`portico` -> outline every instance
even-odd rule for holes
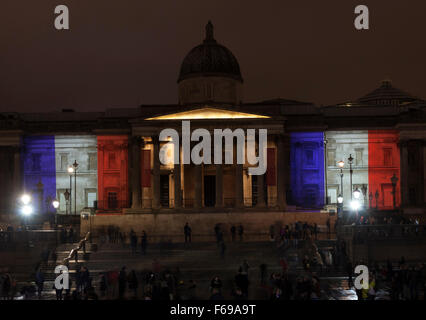
[[[284,118],[271,118],[263,115],[233,111],[225,108],[218,109],[207,106],[190,110],[143,119],[137,119],[132,124],[132,145],[130,149],[132,162],[131,186],[132,202],[131,207],[125,213],[140,212],[176,210],[205,211],[211,211],[227,209],[242,210],[246,209],[255,210],[284,210],[286,206],[285,199],[285,169],[276,163],[284,163]],[[265,149],[267,156],[266,173],[261,175],[251,175],[248,168],[256,167],[245,159],[243,164],[237,164],[237,139],[233,139],[232,144],[233,150],[227,150],[230,146],[223,143],[223,164],[207,163],[196,164],[183,161],[183,146],[179,144],[179,163],[162,164],[159,158],[160,150],[167,150],[170,158],[174,158],[173,144],[168,148],[162,148],[168,141],[159,141],[159,135],[162,129],[175,129],[182,138],[182,120],[191,120],[191,130],[207,129],[212,135],[215,129],[241,129],[245,132],[249,129],[267,129],[267,145]],[[226,152],[232,153],[233,159],[231,164],[225,163]],[[247,137],[245,137],[244,151],[247,155]],[[192,140],[191,147],[198,143]],[[258,152],[259,147],[256,139],[256,147]]]

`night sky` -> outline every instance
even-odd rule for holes
[[[140,104],[158,104],[177,103],[177,79],[181,62],[190,49],[203,41],[206,22],[212,19],[216,40],[230,49],[238,59],[244,80],[244,102],[260,101],[279,97],[313,102],[319,105],[332,104],[358,98],[379,86],[382,80],[390,78],[395,86],[422,98],[426,98],[426,0],[338,0],[258,1],[236,0],[108,0],[66,0],[2,0],[0,4],[0,111],[33,112],[58,110],[71,107],[77,111],[98,111],[114,107],[135,107]],[[361,4],[368,5],[370,10],[370,31],[357,31],[354,27],[354,7]],[[54,28],[54,7],[63,4],[70,8],[70,30],[59,31]]]

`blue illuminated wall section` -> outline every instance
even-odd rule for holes
[[[23,140],[22,156],[24,179],[24,184],[25,192],[32,194],[32,202],[35,212],[44,214],[53,210],[51,202],[56,196],[55,144],[55,140],[53,135],[48,135],[44,136],[26,136]],[[43,189],[41,191],[37,186],[40,181],[43,185]]]
[[[294,205],[305,208],[321,208],[324,204],[324,137],[323,132],[295,132],[290,134],[290,166],[291,170],[290,175],[290,190],[289,194],[290,198],[287,203]]]

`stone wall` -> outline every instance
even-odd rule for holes
[[[91,226],[92,233],[96,236],[102,228],[106,228],[110,225],[119,226],[121,231],[128,233],[132,229],[140,235],[143,229],[146,231],[151,242],[167,239],[175,242],[179,242],[183,241],[183,228],[186,222],[191,226],[194,240],[214,240],[214,226],[218,223],[222,224],[224,233],[229,234],[230,226],[242,224],[244,228],[244,234],[249,238],[269,234],[269,229],[271,225],[283,225],[293,223],[297,221],[305,222],[306,221],[311,224],[316,223],[320,226],[325,227],[329,214],[325,212],[230,212],[208,213],[170,213],[148,214],[102,215],[95,215],[88,219],[81,219],[81,233],[82,235],[89,231]],[[335,216],[330,216],[331,226],[334,226]]]

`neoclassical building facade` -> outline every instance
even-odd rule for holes
[[[237,60],[231,51],[215,40],[211,22],[206,25],[206,38],[201,44],[193,48],[183,60],[178,77],[178,103],[173,105],[143,105],[130,109],[108,109],[104,112],[76,112],[69,110],[53,113],[0,113],[0,213],[3,217],[15,214],[19,195],[25,192],[32,194],[39,214],[54,212],[51,202],[55,198],[60,202],[58,214],[80,213],[84,208],[92,208],[96,215],[117,214],[122,217],[137,216],[147,219],[158,214],[182,216],[182,222],[190,218],[188,214],[204,214],[213,222],[216,213],[238,216],[240,220],[256,216],[252,223],[253,230],[265,221],[265,225],[285,216],[297,219],[297,214],[303,212],[324,217],[333,212],[338,197],[342,195],[344,208],[348,211],[353,190],[360,189],[363,209],[373,208],[380,211],[397,209],[406,214],[424,215],[426,207],[426,102],[394,87],[390,81],[385,81],[376,89],[359,99],[340,104],[320,107],[312,103],[280,99],[244,104],[243,93],[243,77]],[[161,164],[159,157],[160,151],[167,141],[160,141],[159,134],[164,129],[173,128],[182,136],[182,121],[190,121],[191,131],[201,127],[212,133],[217,129],[267,130],[267,169],[264,175],[249,175],[249,162],[226,164]],[[76,173],[70,175],[68,169],[75,161],[78,165]],[[235,139],[232,150],[234,161],[237,153]],[[177,152],[182,160],[182,147],[169,152]],[[391,180],[394,175],[398,179],[394,187]],[[344,161],[343,170],[338,165],[338,161]],[[64,193],[68,191],[71,195],[71,201]]]

